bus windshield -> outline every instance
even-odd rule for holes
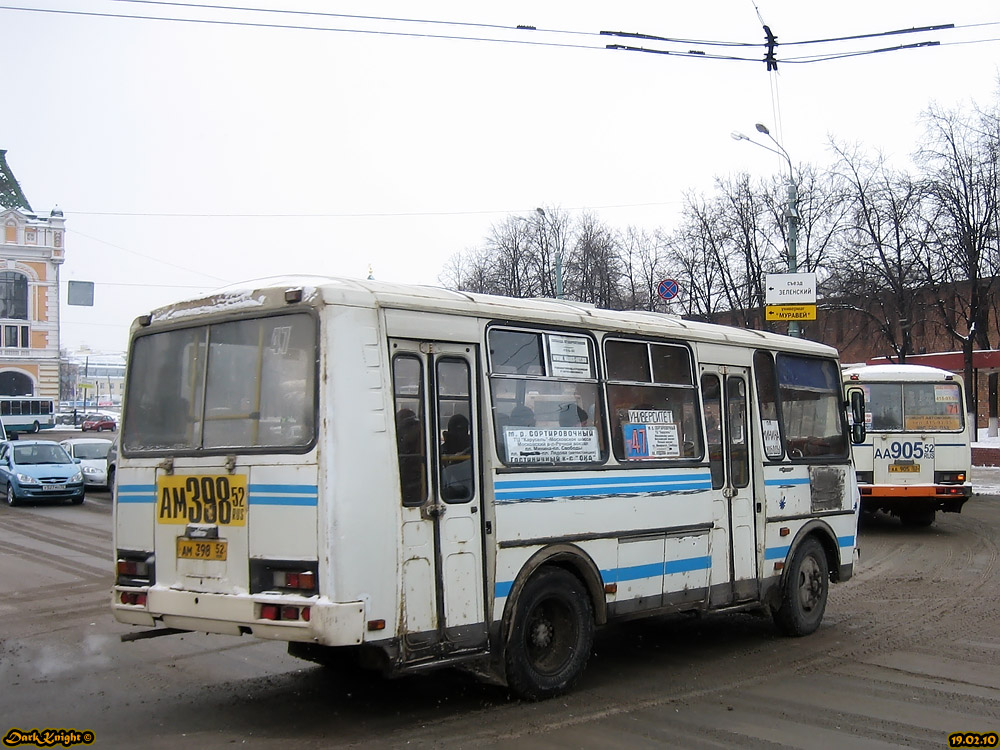
[[[135,398],[127,400],[123,424],[123,450],[135,452],[164,450],[197,451],[229,449],[306,448],[314,440],[315,422],[316,323],[311,315],[290,314],[171,330],[136,338],[129,378]]]

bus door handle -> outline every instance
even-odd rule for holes
[[[723,496],[728,499],[734,498],[737,494],[737,490],[732,487],[725,487],[723,490]]]
[[[447,506],[442,503],[431,503],[422,507],[422,511],[421,515],[425,518],[429,519],[432,518],[438,518],[445,513]]]

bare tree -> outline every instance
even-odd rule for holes
[[[978,402],[972,379],[973,350],[991,348],[990,313],[995,295],[998,264],[998,202],[1000,194],[1000,111],[995,104],[991,110],[978,109],[971,113],[947,111],[932,105],[923,116],[928,139],[917,155],[917,161],[923,171],[928,216],[932,217],[929,249],[925,257],[925,272],[929,285],[938,292],[936,298],[946,330],[960,345],[964,355],[966,388],[971,406]],[[991,417],[996,418],[996,397],[990,403]],[[996,392],[995,376],[991,376],[991,392]]]
[[[578,220],[574,245],[565,270],[567,296],[608,309],[622,309],[622,287],[623,270],[618,250],[618,243],[614,231],[592,214],[586,213]]]
[[[902,363],[910,351],[910,326],[923,316],[921,297],[917,292],[926,281],[922,271],[923,223],[920,186],[905,173],[890,169],[881,154],[872,157],[862,154],[857,146],[850,148],[833,142],[832,147],[838,157],[835,172],[849,210],[849,219],[833,258],[826,286],[831,299],[830,308],[848,309],[868,320],[898,360]],[[869,335],[870,328],[860,328],[855,333],[860,336]]]

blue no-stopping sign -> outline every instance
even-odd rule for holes
[[[658,295],[665,300],[670,300],[675,298],[679,293],[679,285],[677,281],[672,279],[663,279],[658,286]]]

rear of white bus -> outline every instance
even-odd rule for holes
[[[863,510],[867,512],[883,511],[899,517],[904,524],[915,526],[931,525],[938,511],[957,513],[971,496],[971,448],[961,379],[957,376],[930,368],[907,366],[891,368],[879,365],[877,379],[870,374],[876,367],[846,372],[845,389],[860,388],[865,392],[867,438],[863,444],[854,446],[853,452]],[[918,379],[923,371],[938,373],[933,379]]]
[[[320,495],[322,483],[318,444],[319,314],[295,295],[276,290],[255,293],[253,297],[220,299],[205,307],[142,319],[133,327],[116,483],[114,522],[116,574],[112,606],[117,621],[139,625],[339,645],[357,644],[363,631],[361,602],[337,603],[320,595],[325,575]]]

